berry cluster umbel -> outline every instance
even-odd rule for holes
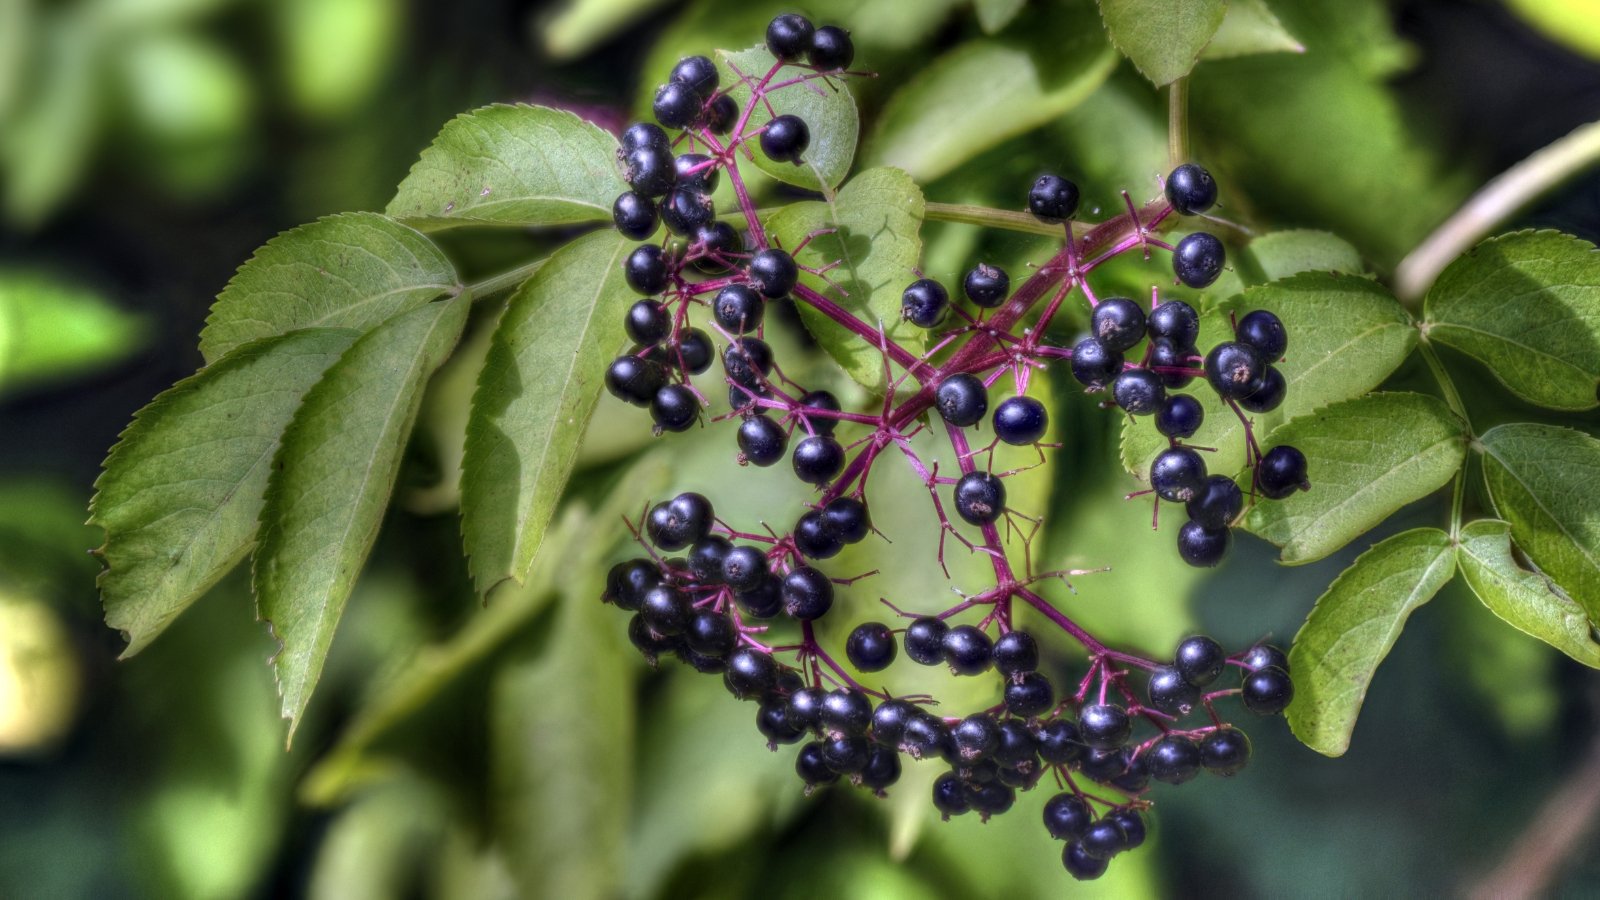
[[[634,124],[622,135],[619,163],[631,188],[615,201],[615,225],[640,243],[623,263],[626,282],[642,296],[623,313],[631,347],[605,373],[611,394],[649,410],[658,434],[692,429],[710,403],[693,381],[720,360],[742,465],[773,466],[787,459],[796,477],[819,492],[785,532],[741,532],[718,519],[707,497],[689,492],[648,508],[633,531],[650,555],[615,566],[604,599],[634,613],[629,637],[650,660],[674,654],[700,672],[720,673],[732,694],[759,702],[757,726],[773,745],[801,743],[796,770],[809,788],[845,779],[880,794],[899,779],[903,756],[950,765],[934,786],[933,803],[945,815],[998,815],[1047,777],[1061,791],[1044,806],[1047,831],[1064,842],[1063,863],[1076,878],[1098,877],[1110,856],[1143,842],[1149,781],[1182,783],[1203,769],[1230,776],[1249,760],[1249,739],[1221,719],[1215,701],[1237,695],[1257,714],[1281,712],[1293,694],[1284,655],[1266,644],[1230,657],[1209,637],[1184,640],[1171,661],[1150,660],[1106,646],[1033,589],[1041,580],[1082,573],[1032,571],[1031,552],[1016,569],[1000,538],[1000,526],[1032,521],[1009,507],[1006,483],[1017,471],[994,471],[994,451],[1002,444],[1047,450],[1049,411],[1026,390],[1035,373],[1059,367],[1129,416],[1151,416],[1171,445],[1153,461],[1150,479],[1156,502],[1183,503],[1189,519],[1179,533],[1179,554],[1192,565],[1216,565],[1246,504],[1309,488],[1303,455],[1288,446],[1260,452],[1248,417],[1281,404],[1286,382],[1274,366],[1287,349],[1287,330],[1269,311],[1253,311],[1236,321],[1234,338],[1200,353],[1198,313],[1188,304],[1152,293],[1148,308],[1125,297],[1098,298],[1087,277],[1106,261],[1131,252],[1169,252],[1176,281],[1200,289],[1218,278],[1227,258],[1221,241],[1201,231],[1168,245],[1155,235],[1175,215],[1202,215],[1215,203],[1217,187],[1205,169],[1189,163],[1168,174],[1163,198],[1137,209],[1125,191],[1126,213],[1076,233],[1079,187],[1057,174],[1042,175],[1027,192],[1027,208],[1041,221],[1062,226],[1063,247],[1018,285],[998,266],[981,261],[963,276],[958,299],[940,281],[913,273],[902,294],[902,318],[933,333],[928,352],[912,352],[801,280],[802,271],[825,281],[832,265],[808,269],[767,236],[739,173],[740,156],[801,164],[811,141],[808,123],[773,108],[771,95],[785,89],[837,90],[854,56],[848,33],[787,14],[771,21],[766,42],[776,61],[766,74],[733,71],[750,95],[742,111],[706,57],[683,59],[655,95],[655,123]],[[902,456],[928,491],[941,530],[936,559],[943,567],[947,537],[989,560],[994,585],[934,615],[896,612],[902,621],[860,623],[850,631],[843,652],[858,672],[880,672],[904,657],[966,676],[998,673],[1002,703],[965,717],[936,716],[928,695],[896,696],[860,684],[817,640],[815,623],[834,612],[836,591],[852,584],[817,567],[846,546],[874,537],[866,487],[877,461]],[[765,340],[766,307],[774,301],[808,305],[882,357],[886,389],[877,411],[847,411],[832,393],[801,387],[785,375]],[[1201,426],[1202,405],[1180,390],[1199,377],[1244,423],[1251,477],[1247,486],[1207,471],[1201,449],[1183,443]],[[1031,607],[1085,651],[1089,665],[1073,687],[1061,679],[1058,651],[1013,623],[1016,605]],[[1090,307],[1089,334],[1070,348],[1050,342],[1051,326],[1075,291]],[[931,423],[941,424],[954,453],[954,472],[919,458],[910,438]],[[740,228],[718,217],[710,196],[724,176],[737,199]],[[709,306],[711,334],[689,323],[695,306]],[[1230,664],[1244,673],[1238,687],[1213,687]],[[994,438],[975,448],[970,436],[987,424]],[[768,637],[774,625],[795,635],[785,644]],[[755,107],[772,114],[762,127],[750,125]]]

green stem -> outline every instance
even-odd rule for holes
[[[529,278],[545,263],[546,259],[538,259],[497,275],[467,285],[465,290],[469,291],[473,301],[477,302],[509,292],[517,288]]]
[[[1168,143],[1170,168],[1174,168],[1189,161],[1189,142],[1187,109],[1188,101],[1188,80],[1186,76],[1178,79],[1170,84],[1168,90]]]
[[[949,204],[930,201],[926,203],[926,219],[992,227],[1015,231],[1059,238],[1063,235],[1062,226],[1043,223],[1027,213],[966,204]],[[1092,229],[1092,224],[1073,221],[1074,235],[1080,237]]]
[[[1469,416],[1459,393],[1433,348],[1424,335],[1419,345],[1419,350],[1438,384],[1450,409],[1461,418],[1466,425],[1470,437],[1474,434]],[[1464,460],[1454,479],[1451,518],[1451,538],[1458,538],[1461,528],[1468,460]]]

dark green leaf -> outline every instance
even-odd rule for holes
[[[350,213],[327,217],[276,236],[243,265],[218,298],[201,334],[200,348],[208,362],[214,362],[241,344],[299,329],[318,327],[348,328],[363,332],[461,287],[449,259],[422,234],[374,213]]]
[[[764,172],[785,183],[828,193],[844,181],[854,160],[859,130],[859,118],[855,102],[847,83],[826,84],[816,80],[786,86],[767,96],[770,105],[759,103],[749,110],[750,82],[741,82],[740,75],[758,83],[771,69],[775,60],[763,45],[737,52],[718,50],[717,57],[723,83],[741,110],[750,112],[747,129],[752,131],[764,126],[775,115],[792,114],[803,120],[809,128],[810,142],[800,164],[774,161],[753,146],[754,164]],[[774,77],[774,83],[797,77],[804,72],[788,66]]]
[[[1227,0],[1098,0],[1102,17],[1113,44],[1148,78],[1158,86],[1165,85],[1189,73],[1203,50],[1221,25],[1227,10]]]
[[[1465,424],[1438,399],[1413,393],[1381,393],[1339,403],[1275,429],[1262,449],[1283,444],[1297,446],[1307,457],[1311,489],[1282,500],[1258,502],[1247,518],[1247,529],[1282,548],[1281,559],[1286,564],[1302,564],[1323,558],[1383,521],[1392,513],[1444,485],[1457,473],[1465,458],[1467,436]]]
[[[1286,30],[1264,0],[1228,0],[1226,15],[1212,39],[1201,54],[1201,59],[1220,59],[1264,53],[1305,52],[1305,46]]]
[[[99,578],[108,626],[122,630],[129,641],[124,657],[137,653],[251,550],[274,453],[303,396],[358,336],[348,329],[311,329],[249,343],[162,394],[137,415],[106,461],[91,508],[91,522],[107,531],[101,555],[107,568]]]
[[[465,323],[471,299],[463,296],[422,306],[382,324],[359,339],[311,390],[284,434],[267,490],[254,571],[259,614],[282,644],[274,663],[291,738],[318,680],[346,599],[374,542],[395,481],[427,378],[452,351]]]
[[[1480,520],[1471,523],[1462,531],[1458,548],[1458,562],[1465,580],[1484,605],[1506,622],[1521,631],[1555,647],[1574,659],[1592,667],[1600,668],[1600,645],[1595,638],[1595,626],[1582,608],[1538,573],[1529,571],[1518,564],[1513,556],[1510,524],[1494,520]]]
[[[462,492],[463,533],[474,581],[484,594],[502,580],[525,578],[573,465],[580,441],[602,392],[605,369],[625,341],[621,316],[633,296],[622,276],[622,261],[633,244],[607,229],[581,238],[558,251],[513,297],[494,336],[474,397],[463,463]]]
[[[1510,523],[1512,539],[1564,592],[1582,605],[1592,621],[1600,621],[1600,515],[1600,440],[1575,430],[1547,425],[1520,423],[1494,427],[1480,438],[1487,486],[1499,516]]]
[[[618,146],[612,135],[566,111],[527,105],[491,105],[457,117],[447,124],[401,184],[386,213],[428,231],[465,225],[531,227],[609,220],[614,199],[627,188],[619,175],[615,155]]]
[[[1600,404],[1600,254],[1590,242],[1554,231],[1524,231],[1488,239],[1444,269],[1425,299],[1425,328],[1429,338],[1456,348],[1484,362],[1507,388],[1532,403],[1563,410],[1588,410]]]
[[[1323,594],[1295,639],[1290,658],[1297,695],[1286,714],[1293,733],[1311,749],[1329,756],[1341,756],[1348,748],[1355,723],[1376,668],[1395,643],[1410,614],[1433,597],[1454,573],[1455,556],[1449,534],[1427,527],[1398,534],[1372,547],[1347,568]]]

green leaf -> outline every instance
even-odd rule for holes
[[[1227,0],[1098,0],[1104,24],[1113,44],[1134,63],[1138,70],[1158,86],[1165,85],[1189,73],[1203,50],[1221,25],[1227,10]]]
[[[609,220],[615,197],[628,188],[617,171],[616,140],[608,133],[566,111],[537,106],[496,104],[461,115],[447,123],[398,188],[386,212],[426,231],[468,225],[514,227],[534,227]]]
[[[1022,10],[1028,0],[973,0],[974,11],[981,27],[986,34],[994,34],[1004,29]]]
[[[1512,539],[1564,592],[1582,605],[1592,621],[1600,621],[1600,517],[1594,512],[1600,508],[1600,440],[1578,431],[1549,425],[1520,423],[1496,426],[1481,437],[1486,484],[1500,518],[1510,522]]]
[[[1308,747],[1327,756],[1340,756],[1348,749],[1355,722],[1377,667],[1393,646],[1410,614],[1433,597],[1453,576],[1455,556],[1449,535],[1437,529],[1424,527],[1392,536],[1369,549],[1338,577],[1318,601],[1296,638],[1289,656],[1297,694],[1286,714],[1293,733]]]
[[[1361,276],[1306,273],[1252,288],[1203,317],[1200,346],[1207,347],[1232,338],[1227,314],[1265,308],[1279,316],[1289,329],[1290,343],[1283,361],[1276,364],[1285,377],[1289,390],[1283,404],[1273,412],[1252,416],[1258,436],[1326,405],[1360,396],[1377,387],[1398,368],[1415,345],[1418,336],[1408,314],[1385,288]],[[1203,406],[1206,420],[1191,442],[1218,450],[1207,455],[1207,465],[1213,472],[1236,474],[1246,464],[1243,428],[1237,416],[1206,386],[1198,382],[1190,391]],[[1122,451],[1123,465],[1138,478],[1147,479],[1148,464],[1169,443],[1154,427],[1153,416],[1124,420]]]
[[[308,393],[284,435],[267,488],[254,571],[258,611],[282,645],[274,664],[291,739],[318,679],[346,600],[375,539],[393,487],[426,379],[452,351],[464,325],[471,298],[463,296],[423,306],[390,320],[360,338]]]
[[[1212,39],[1201,54],[1201,59],[1211,60],[1266,53],[1304,53],[1305,47],[1282,24],[1263,0],[1229,0],[1225,17]]]
[[[1116,54],[1105,42],[1086,3],[1054,7],[1025,38],[980,38],[963,43],[919,70],[888,101],[865,151],[867,165],[901,167],[919,181],[933,180],[982,152],[1057,119],[1092,94],[1116,66]]]
[[[621,327],[622,313],[634,296],[622,277],[622,261],[633,244],[607,229],[581,238],[558,251],[512,298],[495,333],[474,397],[463,462],[462,491],[463,533],[473,579],[483,594],[505,579],[524,580],[573,466],[579,444],[602,391],[605,368],[626,338]]]
[[[1592,59],[1600,60],[1600,19],[1596,15],[1596,8],[1592,0],[1507,0],[1507,5],[1526,22],[1547,36]]]
[[[97,293],[42,274],[14,271],[0,271],[0,388],[9,391],[29,382],[59,378],[99,368],[121,359],[138,349],[144,341],[146,325],[142,318],[124,312]]]
[[[1265,281],[1278,281],[1300,273],[1309,272],[1361,274],[1366,271],[1358,250],[1342,238],[1327,232],[1305,229],[1295,229],[1268,233],[1254,239],[1245,247],[1244,254],[1248,263],[1258,270]]]
[[[200,348],[207,361],[213,363],[241,344],[303,328],[332,327],[366,331],[461,287],[449,259],[422,234],[374,213],[350,213],[327,217],[281,234],[256,251],[220,294],[201,333]]]
[[[1600,406],[1600,254],[1590,242],[1554,231],[1522,231],[1485,240],[1445,269],[1428,293],[1424,304],[1426,333],[1432,338],[1481,360],[1514,393],[1532,403],[1563,410],[1584,410]]]
[[[564,61],[578,58],[589,52],[658,7],[665,4],[668,0],[568,0],[542,27],[544,49],[553,60]]]
[[[169,389],[138,413],[106,461],[91,508],[91,523],[106,529],[106,542],[99,552],[107,568],[99,577],[108,626],[122,630],[129,641],[123,657],[135,655],[248,553],[254,542],[273,456],[304,395],[355,340],[358,333],[344,329],[311,329],[250,343]]]
[[[1381,393],[1339,403],[1275,429],[1263,449],[1289,443],[1306,454],[1311,488],[1282,500],[1258,502],[1247,518],[1247,529],[1282,548],[1280,560],[1290,566],[1322,559],[1373,527],[1404,506],[1429,494],[1452,479],[1464,461],[1467,444],[1466,426],[1442,401],[1425,395],[1406,393]]]
[[[751,84],[741,81],[740,73],[755,81],[762,80],[776,61],[763,45],[737,52],[717,50],[717,59],[722,81],[742,112],[749,110],[748,132],[761,128],[776,115],[797,115],[809,128],[810,142],[800,164],[774,161],[758,150],[754,152],[754,163],[757,168],[782,182],[804,188],[829,193],[846,179],[854,160],[859,132],[859,114],[846,79],[829,85],[815,80],[787,86],[768,95],[768,103],[758,103],[750,110]],[[774,77],[775,82],[799,76],[801,70],[786,68]]]
[[[31,230],[43,225],[79,188],[92,161],[94,148],[104,127],[99,114],[110,80],[100,77],[100,60],[106,52],[106,36],[84,15],[57,15],[44,20],[24,39],[33,45],[26,56],[30,62],[9,117],[0,128],[0,207],[9,223]]]
[[[1478,520],[1462,529],[1457,561],[1467,584],[1489,610],[1515,628],[1552,646],[1585,665],[1600,669],[1600,644],[1595,639],[1596,627],[1585,610],[1540,575],[1518,565],[1512,552],[1510,524],[1495,520]]]
[[[826,275],[838,288],[817,276],[802,272],[801,282],[844,307],[871,327],[884,326],[889,337],[916,354],[926,344],[926,333],[900,316],[900,294],[913,279],[921,251],[920,232],[926,205],[920,189],[905,172],[883,167],[862,172],[845,185],[832,200],[790,204],[770,219],[768,231],[782,246],[795,247],[819,230],[836,229],[833,233],[815,235],[796,259],[803,265],[820,268],[836,261],[841,264]],[[880,394],[885,388],[882,358],[876,348],[798,299],[802,321],[827,351],[858,382]]]

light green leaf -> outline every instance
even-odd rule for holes
[[[104,101],[107,82],[99,77],[98,57],[105,52],[105,37],[94,27],[86,27],[81,16],[60,15],[42,22],[29,39],[35,44],[28,55],[33,62],[0,135],[0,205],[8,222],[30,231],[44,224],[71,196],[84,178],[103,127],[99,111]]]
[[[658,7],[665,4],[668,0],[568,0],[543,25],[542,34],[545,51],[553,60],[562,61],[575,59],[589,52]]]
[[[100,554],[107,568],[99,577],[108,626],[122,630],[129,641],[123,657],[136,654],[246,555],[253,545],[273,456],[304,395],[358,336],[347,329],[310,329],[251,343],[169,389],[138,413],[106,461],[91,508],[91,523],[105,529],[106,539]]]
[[[474,397],[463,462],[462,493],[463,533],[473,579],[483,594],[507,579],[524,580],[573,466],[578,447],[601,393],[606,366],[625,339],[621,324],[622,314],[634,296],[622,277],[622,262],[632,244],[608,229],[583,237],[560,250],[513,296],[496,331]]]
[[[1360,396],[1377,387],[1403,362],[1414,346],[1418,336],[1407,313],[1386,289],[1366,277],[1307,273],[1252,288],[1203,317],[1200,346],[1209,347],[1232,337],[1227,314],[1266,308],[1281,318],[1291,338],[1284,360],[1277,364],[1289,385],[1285,401],[1276,411],[1252,416],[1258,436],[1328,404]],[[1236,473],[1246,464],[1243,428],[1237,416],[1209,388],[1198,381],[1187,391],[1197,397],[1205,410],[1205,421],[1191,443],[1218,449],[1206,455],[1211,472]],[[1123,422],[1122,463],[1138,478],[1147,478],[1149,461],[1169,444],[1156,430],[1151,416]]]
[[[284,435],[267,488],[254,571],[258,611],[282,645],[274,663],[291,738],[318,680],[346,599],[374,542],[397,475],[426,379],[452,351],[465,323],[471,299],[463,296],[423,306],[394,318],[361,337],[309,392]]]
[[[123,358],[142,345],[146,328],[143,319],[122,311],[99,294],[43,274],[0,270],[0,387],[8,391],[28,382],[62,377],[100,367]]]
[[[615,197],[628,188],[617,171],[616,140],[603,130],[565,111],[536,106],[496,104],[461,115],[447,123],[399,187],[386,213],[426,231],[468,225],[515,227],[532,227],[609,220]]]
[[[1158,86],[1165,85],[1189,73],[1203,50],[1222,24],[1227,8],[1227,0],[1098,0],[1102,17],[1113,44],[1148,78]]]
[[[1550,38],[1592,59],[1600,60],[1600,4],[1590,0],[1507,0],[1507,5],[1525,21]]]
[[[1458,552],[1458,562],[1466,582],[1486,607],[1515,628],[1552,646],[1585,665],[1600,669],[1600,644],[1596,640],[1596,628],[1589,616],[1574,600],[1556,589],[1546,578],[1519,565],[1512,553],[1510,524],[1494,520],[1480,520],[1471,523],[1462,530]]]
[[[1590,242],[1554,231],[1522,231],[1485,240],[1445,269],[1428,293],[1424,304],[1426,333],[1432,338],[1481,360],[1514,393],[1532,403],[1563,410],[1585,410],[1600,404],[1600,254]]]
[[[357,114],[381,87],[401,48],[407,19],[402,0],[283,0],[269,5],[279,43],[285,92],[300,114],[326,121]]]
[[[1226,15],[1212,39],[1201,54],[1201,59],[1219,59],[1266,53],[1305,53],[1305,46],[1286,30],[1264,0],[1228,0]]]
[[[1056,119],[1093,94],[1115,67],[1116,54],[1104,41],[1087,4],[1077,3],[1055,7],[1025,39],[980,38],[962,44],[921,69],[890,98],[864,153],[869,165],[898,167],[924,183],[947,173],[980,153]]]
[[[1592,621],[1600,621],[1600,515],[1600,439],[1566,428],[1526,422],[1495,427],[1481,437],[1486,484],[1500,518],[1510,522],[1512,539],[1565,593],[1582,605]]]
[[[422,234],[376,213],[350,213],[327,217],[281,234],[264,245],[243,265],[216,300],[201,335],[200,348],[208,362],[214,362],[241,344],[303,328],[332,327],[366,331],[461,287],[451,264],[441,251]]]
[[[1303,272],[1361,274],[1366,271],[1358,250],[1342,238],[1327,232],[1305,229],[1297,229],[1266,233],[1254,239],[1244,249],[1245,260],[1257,269],[1265,281],[1277,281]]]
[[[1457,679],[1470,690],[1482,712],[1497,721],[1501,734],[1515,740],[1528,740],[1547,732],[1558,719],[1563,703],[1559,684],[1558,659],[1549,646],[1510,626],[1483,605],[1470,599],[1472,591],[1466,583],[1448,584],[1443,591],[1445,616],[1443,645],[1435,656],[1450,667],[1452,681]],[[1465,576],[1467,559],[1458,546],[1457,569]]]
[[[926,332],[900,317],[901,292],[915,279],[921,248],[920,232],[926,205],[919,187],[902,171],[882,167],[862,172],[845,185],[832,200],[790,204],[770,219],[768,231],[782,246],[794,247],[822,229],[837,229],[832,233],[815,235],[796,260],[817,269],[836,261],[841,264],[826,275],[838,288],[819,277],[802,272],[801,283],[815,289],[873,327],[883,324],[889,337],[916,354],[926,343]],[[882,356],[874,347],[798,299],[802,320],[822,345],[856,381],[880,394],[885,389]]]
[[[1004,29],[1022,10],[1028,0],[973,0],[974,9],[981,28],[988,34],[994,34]]]
[[[1319,600],[1296,637],[1289,656],[1297,695],[1286,713],[1292,732],[1308,747],[1327,756],[1340,756],[1347,750],[1360,709],[1378,665],[1393,646],[1410,614],[1433,597],[1454,574],[1455,556],[1449,535],[1437,529],[1424,527],[1392,536],[1369,549],[1338,577]]]
[[[1262,449],[1290,443],[1306,455],[1311,488],[1282,500],[1258,502],[1247,518],[1247,529],[1282,548],[1281,561],[1292,566],[1323,558],[1383,521],[1392,513],[1448,483],[1464,462],[1467,443],[1466,425],[1436,398],[1412,393],[1382,393],[1342,402],[1275,429]]]
[[[750,110],[750,84],[741,81],[739,72],[756,82],[766,75],[776,61],[763,45],[737,52],[718,50],[716,56],[723,84],[743,112],[750,111],[747,134],[761,128],[776,115],[796,115],[808,125],[810,141],[800,164],[773,161],[756,147],[752,147],[755,167],[784,183],[828,193],[845,181],[854,160],[859,130],[859,115],[847,79],[837,79],[831,84],[815,80],[786,86],[767,96],[770,104],[758,103]],[[799,76],[804,70],[787,67],[774,76],[775,82]]]

